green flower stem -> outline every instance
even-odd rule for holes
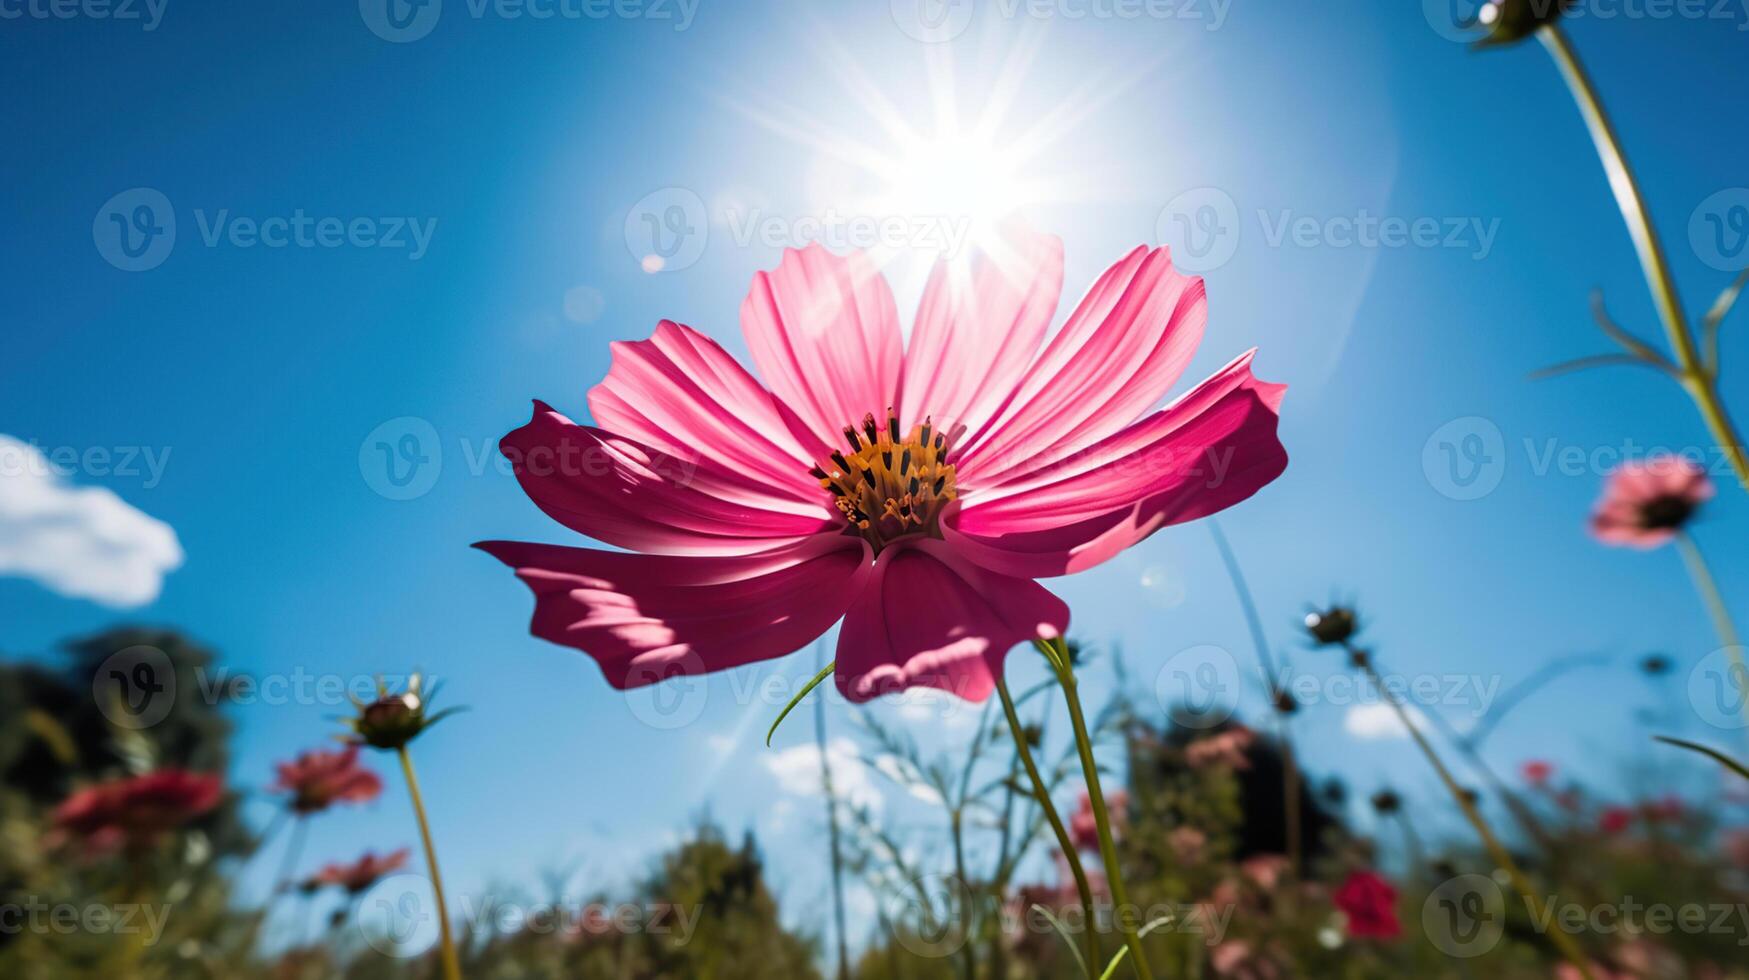
[[[1749,490],[1749,459],[1718,394],[1714,366],[1703,361],[1688,325],[1663,250],[1633,172],[1618,137],[1586,70],[1558,25],[1551,23],[1539,29],[1538,36],[1556,63],[1585,120],[1628,229],[1679,368],[1677,379],[1696,405],[1712,437],[1723,448],[1741,484]]]
[[[406,746],[402,745],[397,750],[408,787],[419,828],[428,871],[432,882],[441,937],[441,956],[445,980],[461,980],[462,974],[447,909],[446,901],[427,815],[411,758]]]
[[[307,835],[307,820],[301,815],[293,815],[291,834],[275,884],[275,896],[291,890],[297,864],[301,857]]]
[[[1049,642],[1038,640],[1033,641],[1056,669],[1068,708],[1100,843],[1100,848],[1114,905],[1114,918],[1123,936],[1137,975],[1143,980],[1153,980],[1153,975],[1142,947],[1136,924],[1129,920],[1133,911],[1129,903],[1111,830],[1108,810],[1100,785],[1096,761],[1077,691],[1077,685],[1066,647],[1060,638]]]
[[[1709,566],[1695,539],[1685,530],[1679,530],[1675,539],[1696,587],[1708,609],[1720,642],[1728,652],[1736,676],[1741,680],[1749,680],[1749,670],[1745,666],[1743,650],[1731,615]],[[1749,718],[1749,697],[1744,697],[1742,707]]]
[[[1083,911],[1083,939],[1086,950],[1085,961],[1090,979],[1100,960],[1100,956],[1091,888],[1079,855],[1051,799],[1050,789],[1041,776],[1026,741],[1016,707],[1003,677],[997,677],[997,689],[1019,760],[1031,783],[1042,812],[1050,826],[1074,878]]]
[[[1532,909],[1537,904],[1537,896],[1530,883],[1477,808],[1457,782],[1430,743],[1415,724],[1400,701],[1388,690],[1368,655],[1356,651],[1351,645],[1349,653],[1360,665],[1379,692],[1381,698],[1391,705],[1401,723],[1424,754],[1466,819],[1474,828],[1492,859],[1507,875],[1514,888]],[[1552,928],[1546,933],[1555,946],[1586,980],[1595,980],[1588,961],[1571,936],[1559,928]]]

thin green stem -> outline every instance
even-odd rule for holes
[[[1707,562],[1695,539],[1685,530],[1679,530],[1675,538],[1696,587],[1708,609],[1720,642],[1730,657],[1734,674],[1738,679],[1749,679],[1749,670],[1746,670],[1743,649],[1727,605]],[[1749,697],[1740,697],[1742,710],[1749,719]]]
[[[1153,975],[1141,943],[1134,917],[1135,909],[1130,905],[1111,831],[1108,809],[1100,784],[1096,760],[1077,691],[1077,684],[1065,645],[1058,639],[1051,642],[1035,640],[1035,645],[1055,655],[1051,658],[1058,670],[1059,681],[1064,693],[1100,842],[1100,849],[1114,906],[1114,919],[1123,936],[1137,975],[1143,980],[1152,980]]]
[[[1075,881],[1083,912],[1083,939],[1087,950],[1085,959],[1090,979],[1100,960],[1098,940],[1095,928],[1095,912],[1090,884],[1075,846],[1052,801],[1050,789],[1042,778],[1028,746],[1014,701],[1002,677],[997,678],[997,690],[1018,756],[1031,784],[1042,812],[1051,827]]]
[[[275,882],[275,896],[291,889],[293,876],[296,870],[296,866],[301,857],[307,835],[307,821],[301,814],[292,816],[293,824],[291,835]]]
[[[1536,908],[1537,896],[1530,883],[1468,795],[1457,782],[1436,751],[1397,698],[1387,688],[1368,656],[1349,647],[1350,655],[1361,667],[1377,689],[1381,698],[1391,705],[1401,723],[1421,750],[1466,819],[1475,830],[1489,854],[1530,908]],[[1596,980],[1587,959],[1572,938],[1563,930],[1554,927],[1547,934],[1553,943],[1586,980]]]
[[[1587,125],[1628,230],[1678,364],[1679,382],[1695,403],[1709,431],[1728,456],[1740,483],[1749,490],[1749,459],[1718,394],[1714,369],[1704,361],[1687,323],[1663,249],[1635,177],[1613,125],[1586,70],[1559,26],[1551,22],[1539,30],[1538,36],[1557,65]]]
[[[409,790],[421,837],[427,867],[433,887],[441,939],[441,956],[445,980],[461,980],[462,975],[449,917],[435,849],[419,785],[410,755],[405,745],[398,749],[399,758]]]

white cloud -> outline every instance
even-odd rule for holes
[[[1404,727],[1395,710],[1391,705],[1381,702],[1352,706],[1347,712],[1344,719],[1344,729],[1350,736],[1365,740],[1400,739],[1409,737],[1409,732]],[[1427,723],[1425,715],[1414,706],[1406,706],[1405,710],[1418,729],[1424,729]]]
[[[860,760],[854,743],[849,738],[834,738],[827,744],[826,759],[831,771],[834,790],[839,799],[857,807],[879,808],[884,800],[868,770]],[[815,744],[804,744],[761,756],[763,763],[777,780],[782,791],[795,796],[818,797],[823,795],[821,756]]]
[[[0,574],[27,577],[58,593],[118,607],[142,606],[158,598],[165,575],[181,565],[185,557],[172,527],[131,507],[107,488],[73,486],[38,448],[0,434]]]

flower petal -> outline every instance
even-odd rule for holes
[[[608,682],[619,689],[642,686],[673,676],[713,672],[787,654],[815,639],[839,619],[871,569],[868,545],[857,538],[825,534],[782,549],[755,555],[705,558],[652,556],[506,541],[485,542],[475,545],[512,567],[537,596],[531,631],[537,637],[582,650],[598,661]]]
[[[1200,343],[1208,313],[1202,279],[1181,274],[1172,267],[1167,249],[1138,247],[1099,278],[1031,369],[995,421],[963,445],[958,464],[963,487],[986,485],[1035,465],[1050,465],[1122,430],[1163,398],[1180,376]]]
[[[549,516],[573,530],[614,546],[661,554],[746,554],[780,547],[835,525],[823,503],[804,504],[787,497],[773,495],[747,477],[727,471],[709,459],[681,459],[598,429],[578,425],[537,400],[531,422],[505,436],[499,445],[528,496]]]
[[[941,541],[923,540],[887,548],[873,567],[873,576],[851,604],[839,637],[835,676],[841,694],[856,703],[915,686],[938,688],[969,700],[982,701],[993,691],[1007,652],[1018,643],[1061,635],[1068,627],[1069,610],[1062,601],[1032,581],[1005,577],[962,560]]]
[[[715,341],[687,327],[663,320],[649,340],[613,343],[613,362],[606,377],[588,393],[591,412],[598,425],[678,458],[708,458],[731,472],[743,474],[774,492],[802,501],[821,501],[822,491],[806,470],[828,452],[803,424]]]
[[[901,336],[894,301],[888,285],[870,260],[860,251],[842,258],[813,243],[803,250],[787,250],[777,270],[757,273],[741,309],[742,329],[755,365],[773,392],[796,413],[822,444],[838,446],[842,427],[859,423],[867,412],[880,416],[894,403],[901,362]]]
[[[1261,382],[1250,373],[1251,353],[1247,353],[1167,408],[1077,456],[999,488],[944,515],[943,530],[948,543],[975,562],[1008,575],[1040,577],[1073,573],[1094,566],[1166,526],[1211,514],[1248,498],[1283,472],[1288,458],[1277,436],[1278,410],[1286,386]]]
[[[908,426],[931,416],[941,432],[963,424],[969,434],[980,431],[1014,390],[1033,359],[1054,314],[1063,285],[1063,248],[1060,239],[1016,226],[967,264],[938,260],[926,286],[905,353],[899,400],[900,416]]]

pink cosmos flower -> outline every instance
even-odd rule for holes
[[[277,777],[274,789],[291,794],[290,806],[297,814],[310,814],[322,811],[339,802],[367,802],[378,797],[384,787],[379,776],[358,764],[359,747],[350,745],[339,751],[320,750],[302,753],[291,762],[276,764]]]
[[[1164,248],[1138,247],[1106,271],[1048,340],[1064,273],[1060,240],[1023,231],[965,266],[940,263],[930,277],[906,343],[889,286],[862,252],[841,258],[816,245],[786,252],[777,270],[757,274],[741,309],[742,332],[761,383],[710,337],[665,320],[647,341],[614,343],[611,370],[587,397],[595,425],[579,425],[538,401],[531,421],[500,442],[527,494],[555,521],[625,552],[499,541],[477,545],[510,566],[536,595],[533,635],[587,652],[620,689],[770,659],[799,649],[841,620],[835,682],[852,702],[919,685],[985,700],[1013,645],[1062,635],[1070,623],[1067,605],[1033,580],[1090,569],[1165,526],[1216,513],[1251,496],[1285,470],[1286,454],[1275,433],[1284,386],[1255,379],[1247,352],[1161,410],[1155,408],[1184,371],[1201,340],[1207,316],[1203,282],[1175,271]]]
[[[368,890],[381,879],[405,867],[409,856],[408,848],[402,848],[381,857],[368,850],[356,861],[349,864],[331,863],[323,867],[311,880],[315,883],[338,886],[350,894],[356,895]]]
[[[1616,805],[1605,808],[1599,816],[1599,830],[1606,834],[1613,835],[1620,834],[1631,826],[1635,817],[1634,809],[1625,806]]]
[[[1522,774],[1527,783],[1535,787],[1541,788],[1546,786],[1553,773],[1553,765],[1543,760],[1531,760],[1523,763],[1521,769]]]
[[[1610,474],[1603,493],[1591,516],[1591,532],[1597,539],[1607,544],[1647,549],[1667,543],[1692,517],[1701,505],[1713,497],[1716,488],[1701,465],[1684,457],[1665,455],[1622,464]]]
[[[149,847],[170,831],[211,811],[221,800],[224,786],[218,776],[177,769],[166,769],[94,785],[73,793],[56,808],[53,819],[57,831],[82,839],[89,848],[99,851],[122,847],[133,850]]]

